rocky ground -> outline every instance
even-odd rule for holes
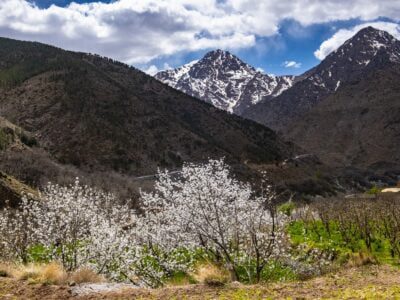
[[[223,287],[210,287],[202,285],[173,286],[155,290],[106,284],[100,287],[98,283],[95,287],[86,286],[86,288],[63,286],[30,284],[26,282],[8,278],[0,278],[0,299],[124,299],[244,299],[400,299],[400,270],[395,267],[370,265],[356,268],[350,268],[306,281],[301,281],[248,286],[234,283]]]

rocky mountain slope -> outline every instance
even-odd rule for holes
[[[395,168],[400,164],[398,155],[394,149],[399,149],[398,122],[398,90],[400,79],[398,68],[400,64],[400,42],[388,33],[368,26],[361,30],[335,51],[331,53],[317,66],[297,77],[275,77],[259,73],[230,53],[219,50],[208,53],[204,58],[177,69],[164,71],[157,74],[156,78],[188,94],[201,99],[217,107],[242,116],[272,128],[313,154],[321,157],[323,161],[334,166],[357,167],[383,171]]]
[[[355,36],[348,40],[340,47],[335,51],[328,55],[319,65],[300,76],[296,83],[289,89],[276,98],[270,99],[266,99],[253,107],[251,107],[242,115],[248,118],[286,133],[289,124],[301,119],[303,115],[328,96],[335,93],[341,87],[353,81],[361,79],[364,75],[394,64],[400,63],[400,42],[388,33],[371,27],[367,27],[358,32]]]
[[[225,156],[230,160],[238,162],[246,160],[257,162],[280,160],[289,155],[291,148],[272,131],[251,121],[247,121],[240,118],[215,109],[210,105],[196,100],[163,84],[144,73],[120,63],[96,56],[70,52],[40,44],[1,39],[0,60],[2,64],[0,70],[0,113],[9,120],[36,135],[39,142],[59,161],[91,169],[113,169],[139,175],[154,172],[159,167],[177,168],[184,160],[203,160],[209,157]]]
[[[158,168],[179,169],[183,162],[201,162],[211,158],[224,157],[242,179],[248,180],[260,169],[273,169],[274,180],[283,187],[293,186],[304,180],[310,180],[312,192],[323,192],[332,188],[325,178],[319,180],[315,187],[313,179],[317,168],[324,169],[316,159],[277,167],[286,160],[303,152],[298,147],[286,142],[271,130],[259,124],[225,112],[176,90],[145,74],[124,64],[99,56],[71,52],[38,43],[24,42],[1,38],[0,46],[0,115],[29,135],[33,140],[23,147],[9,146],[0,151],[0,169],[22,181],[33,186],[40,186],[49,181],[65,184],[78,177],[86,183],[129,196],[133,193],[137,186],[143,187],[147,177],[153,180]]]
[[[272,100],[267,100],[246,111],[244,116],[274,128],[309,151],[319,156],[328,164],[342,166],[353,166],[382,171],[400,168],[400,157],[396,149],[400,149],[399,101],[400,75],[400,42],[386,32],[369,27],[362,30],[329,55],[317,66],[303,75],[293,87]]]
[[[351,166],[384,170],[395,168],[399,163],[399,158],[393,149],[399,148],[398,127],[398,89],[400,77],[397,71],[400,61],[400,42],[386,32],[369,27],[362,30],[329,55],[317,66],[297,78],[293,86],[274,98],[266,98],[243,112],[243,116],[273,128],[308,151],[321,157],[324,162],[337,166]]]
[[[379,173],[400,170],[400,65],[394,64],[386,68],[369,73],[357,80],[352,81],[342,87],[334,94],[329,96],[303,115],[301,119],[291,123],[285,130],[287,136],[311,152],[317,154],[325,163],[336,166],[356,166]]]
[[[291,87],[295,77],[293,76],[274,76],[261,73],[242,61],[234,55],[226,51],[218,50],[207,53],[200,61],[194,61],[179,68],[170,70],[162,71],[156,74],[155,78],[187,94],[203,100],[208,103],[212,104],[216,107],[239,115],[248,108],[259,102],[264,98],[269,98],[278,96],[285,90]]]

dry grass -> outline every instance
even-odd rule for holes
[[[210,286],[220,286],[224,285],[230,281],[230,275],[227,271],[212,264],[208,263],[206,264],[200,265],[196,270],[196,271],[193,275],[193,277],[197,282],[206,284]]]
[[[0,262],[0,277],[12,277],[12,273],[13,265],[9,264],[11,263],[6,263]]]
[[[70,275],[70,279],[74,282],[78,284],[83,283],[96,283],[103,282],[105,281],[104,277],[103,277],[99,275],[89,268],[85,267],[77,270]]]
[[[54,262],[47,264],[35,264],[21,265],[17,265],[9,269],[11,276],[19,280],[26,280],[32,283],[57,284],[63,284],[67,281],[68,275],[60,264]]]
[[[358,267],[362,266],[367,265],[377,264],[377,260],[369,253],[359,252],[360,253],[355,253],[352,255],[351,256],[347,264],[350,267]]]
[[[71,288],[67,286],[32,284],[26,281],[21,281],[11,278],[0,278],[0,299],[28,299],[32,300],[61,299],[81,300],[114,299],[132,299],[153,300],[157,299],[166,300],[176,299],[205,300],[243,300],[250,299],[254,300],[267,299],[393,299],[400,299],[400,269],[385,265],[366,265],[361,267],[353,268],[346,267],[339,271],[306,281],[298,281],[282,283],[271,283],[267,285],[239,285],[235,283],[227,284],[222,287],[212,287],[202,284],[154,289],[139,288],[125,289],[118,292],[111,292],[100,294],[92,294],[76,296],[71,293]]]
[[[67,278],[67,274],[61,265],[60,265],[56,263],[51,263],[49,264],[44,266],[42,270],[41,275],[40,277],[42,281],[47,282],[54,284],[61,284],[66,282]]]
[[[25,264],[27,265],[20,264],[0,263],[0,277],[11,277],[20,280],[28,281],[30,283],[37,283],[61,285],[65,284],[70,281],[74,282],[78,284],[83,283],[95,283],[104,282],[105,278],[99,275],[89,268],[82,268],[70,274],[68,274],[60,264],[55,262],[52,262],[47,264]]]

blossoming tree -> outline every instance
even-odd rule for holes
[[[146,232],[149,242],[160,246],[166,249],[181,247],[202,248],[212,255],[217,262],[222,261],[229,270],[234,280],[239,279],[239,269],[244,267],[250,280],[260,281],[260,275],[263,269],[271,258],[275,258],[282,254],[284,238],[282,227],[282,220],[279,220],[273,204],[276,196],[268,185],[262,194],[256,197],[249,186],[231,177],[228,166],[221,160],[211,160],[206,164],[202,165],[188,164],[184,165],[180,177],[175,178],[167,173],[160,174],[153,193],[142,193],[147,228]]]
[[[98,272],[115,279],[125,278],[132,282],[155,286],[162,285],[165,279],[173,276],[174,272],[188,272],[194,264],[196,257],[199,253],[213,259],[215,263],[224,265],[230,272],[234,280],[243,279],[252,282],[259,281],[263,270],[270,261],[278,258],[285,254],[284,218],[275,211],[275,194],[270,185],[265,185],[261,194],[254,193],[249,185],[233,178],[228,167],[223,160],[211,160],[204,164],[185,164],[179,176],[164,173],[160,173],[153,192],[141,194],[144,214],[138,214],[125,205],[120,205],[114,196],[85,186],[81,186],[78,181],[66,187],[50,184],[41,193],[40,201],[23,200],[18,210],[6,209],[0,211],[0,242],[4,249],[0,254],[3,258],[12,259],[18,258],[25,262],[29,261],[32,248],[40,246],[45,260],[58,260],[69,271],[88,265]]]

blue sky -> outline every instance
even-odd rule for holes
[[[279,33],[270,37],[263,37],[257,38],[255,46],[242,49],[227,49],[247,63],[257,68],[261,68],[265,73],[279,75],[299,75],[320,63],[321,60],[316,57],[314,53],[322,43],[330,38],[341,29],[351,29],[364,24],[368,25],[372,23],[391,23],[398,24],[398,22],[382,17],[367,22],[357,19],[324,23],[307,26],[303,26],[297,22],[292,20],[285,20],[279,24]],[[159,69],[164,69],[166,64],[171,67],[176,67],[202,57],[210,50],[204,50],[185,53],[178,55],[163,57],[151,61],[149,65],[154,65]],[[139,66],[145,69],[149,64]],[[291,64],[287,65],[287,62],[294,62],[297,64]],[[395,36],[399,37],[400,33]],[[400,31],[400,26],[397,30]]]
[[[320,46],[322,42],[328,39],[341,28],[351,28],[358,24],[364,23],[358,19],[339,22],[332,22],[304,27],[296,21],[288,20],[283,21],[280,25],[279,34],[269,37],[265,37],[257,38],[256,45],[253,47],[241,49],[227,49],[231,52],[239,57],[247,63],[257,68],[262,68],[265,72],[280,75],[294,74],[298,75],[318,64],[321,61],[315,57],[314,52]],[[173,67],[201,58],[208,50],[196,51],[168,57],[163,57],[153,60],[151,63],[163,70],[164,62]],[[285,62],[295,61],[297,65],[290,67],[285,67]]]
[[[202,57],[206,52],[217,48],[229,50],[251,65],[273,74],[299,74],[318,64],[325,56],[361,28],[371,24],[400,38],[400,1],[396,0],[375,1],[369,0],[271,0],[117,0],[110,1],[85,0],[0,0],[0,36],[48,43],[65,49],[95,53],[113,58],[152,72],[166,68],[175,67]]]
[[[104,0],[103,1],[95,0],[77,0],[73,1],[67,0],[32,0],[30,1],[36,3],[39,7],[43,8],[47,8],[52,5],[54,4],[55,5],[64,7],[73,2],[78,3],[82,3],[99,2],[108,3],[112,1],[108,1]]]

